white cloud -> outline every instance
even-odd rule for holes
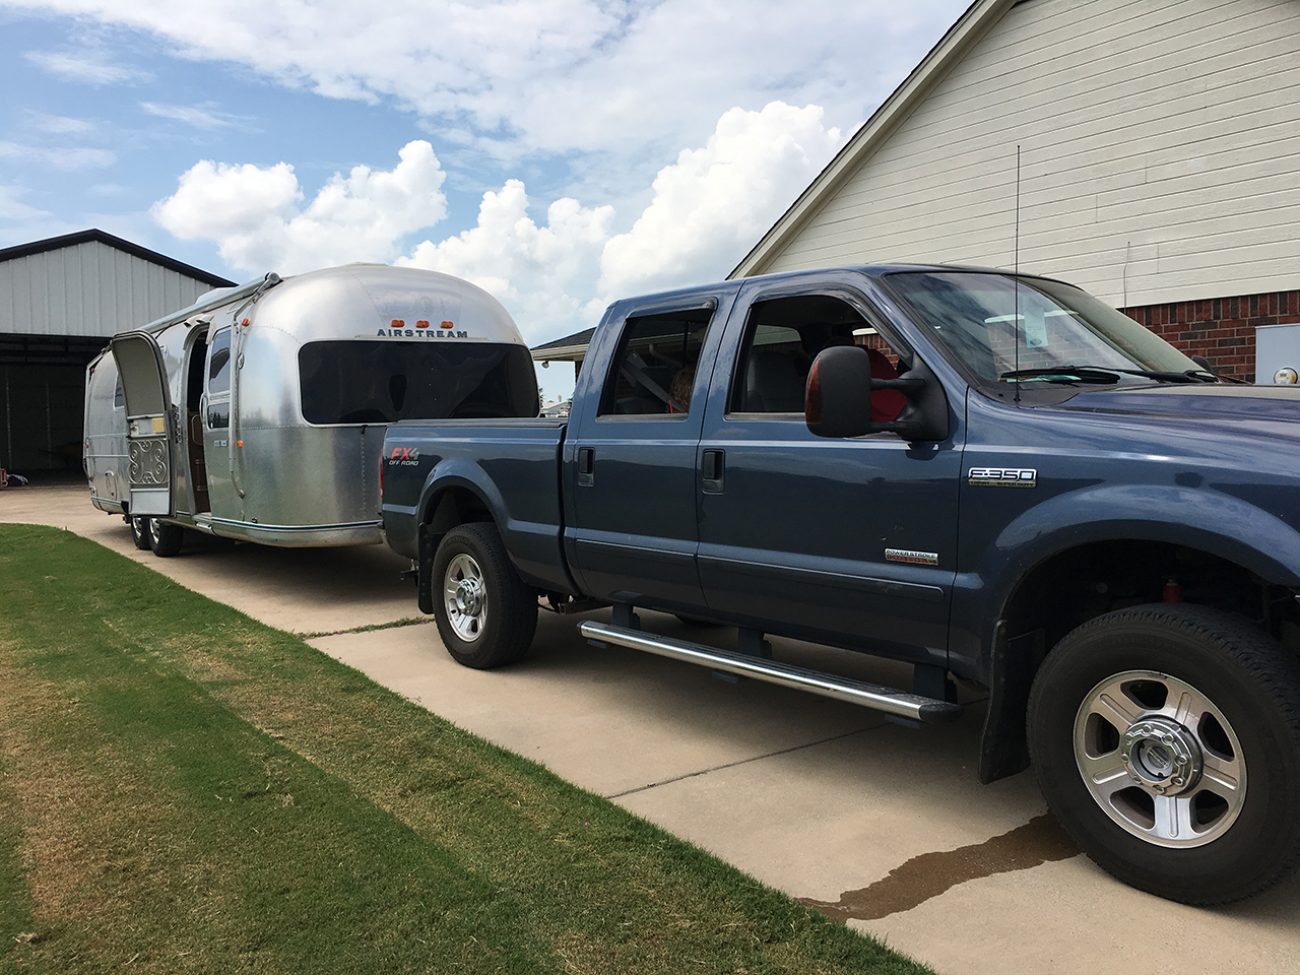
[[[101,148],[80,146],[60,147],[41,146],[0,140],[0,159],[10,159],[39,164],[63,171],[76,171],[110,166],[116,161],[116,154],[111,150]]]
[[[146,114],[184,124],[198,129],[211,130],[241,125],[245,121],[244,117],[222,111],[211,102],[195,105],[187,105],[142,101],[139,106]]]
[[[27,193],[24,188],[17,186],[0,184],[0,221],[11,222],[42,220],[52,218],[52,214],[23,202],[21,198]]]
[[[704,146],[685,150],[655,178],[647,206],[621,218],[612,205],[586,206],[569,196],[550,202],[541,221],[535,217],[524,183],[516,178],[483,195],[474,226],[442,239],[427,238],[400,257],[405,239],[438,223],[446,214],[441,166],[428,142],[414,141],[402,148],[398,165],[389,172],[356,167],[346,176],[337,173],[309,202],[292,165],[283,161],[269,167],[201,161],[181,176],[176,192],[152,207],[155,220],[179,238],[215,240],[224,259],[239,271],[294,271],[354,260],[390,261],[443,271],[476,282],[505,303],[533,341],[592,325],[605,304],[614,297],[722,277],[835,152],[843,140],[840,131],[825,124],[823,110],[775,102],[756,112],[733,109],[723,114]]]
[[[732,109],[722,115],[704,148],[682,150],[675,163],[661,169],[654,181],[652,201],[627,232],[610,239],[602,252],[600,289],[611,296],[661,289],[688,282],[696,275],[720,276],[731,269],[838,150],[844,139],[839,129],[825,126],[823,109],[815,105],[799,108],[775,101],[757,112]]]
[[[738,8],[733,0],[490,0],[470,5],[457,0],[389,0],[379,8],[346,0],[315,0],[308,13],[300,0],[209,0],[201,5],[152,0],[0,0],[0,6],[73,16],[79,21],[132,29],[155,37],[166,55],[237,64],[291,86],[307,88],[332,98],[390,99],[449,129],[458,130],[479,148],[495,141],[505,153],[595,151],[640,163],[701,139],[729,105],[759,106],[774,100],[823,105],[831,122],[844,126],[859,119],[887,93],[966,4],[966,0],[866,0],[842,4],[755,0]],[[123,69],[114,63],[36,52],[49,68],[102,80]]]
[[[412,141],[400,150],[398,164],[391,170],[374,170],[367,166],[354,166],[346,176],[337,172],[304,207],[305,196],[292,165],[282,162],[267,167],[201,161],[181,176],[176,192],[151,208],[155,220],[181,240],[207,239],[216,241],[222,257],[238,270],[291,272],[356,260],[392,260],[404,236],[442,220],[447,210],[441,187],[446,177],[430,145],[424,141]]]
[[[528,213],[529,202],[523,182],[510,179],[500,190],[484,193],[475,227],[436,243],[427,239],[398,263],[442,271],[471,281],[489,291],[508,308],[529,337],[535,339],[546,333],[581,328],[594,275],[615,214],[611,206],[587,208],[570,198],[559,199],[548,206],[545,224],[538,225]]]
[[[76,50],[54,51],[29,51],[24,54],[25,58],[47,73],[61,80],[96,85],[107,85],[146,80],[149,76],[147,72],[113,60],[106,52],[91,48]]]
[[[33,111],[27,111],[27,123],[32,129],[48,135],[86,135],[96,131],[96,124],[88,120]]]

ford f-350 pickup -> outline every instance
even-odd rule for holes
[[[987,782],[1033,765],[1050,809],[1088,855],[1123,881],[1173,899],[1209,905],[1252,895],[1287,874],[1300,855],[1300,390],[1228,383],[1085,291],[1048,278],[945,266],[888,265],[809,271],[740,280],[616,302],[605,314],[581,368],[569,421],[515,417],[399,423],[389,426],[382,459],[384,532],[391,547],[413,560],[421,610],[434,613],[443,642],[456,661],[477,668],[511,663],[529,649],[540,604],[561,611],[612,605],[612,622],[586,619],[579,628],[594,643],[627,647],[861,704],[920,726],[959,714],[955,682],[987,691],[979,776]],[[765,633],[911,662],[911,688],[878,686],[772,659]],[[655,634],[641,627],[638,607],[739,627],[738,653]]]

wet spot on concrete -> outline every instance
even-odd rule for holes
[[[844,892],[836,903],[800,897],[800,902],[838,920],[874,920],[911,909],[961,883],[997,874],[1032,868],[1046,862],[1063,860],[1077,855],[1080,851],[1049,814],[1043,814],[1012,830],[983,842],[947,851],[921,854],[906,861],[879,881],[865,888]]]

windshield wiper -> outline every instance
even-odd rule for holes
[[[1040,378],[1049,381],[1071,382],[1075,381],[1116,382],[1124,375],[1132,375],[1164,382],[1187,383],[1219,382],[1218,377],[1203,370],[1197,369],[1180,372],[1120,368],[1109,366],[1064,365],[1015,370],[1000,374],[1000,379]]]
[[[1048,367],[1029,368],[1007,371],[1000,375],[999,380],[1040,379],[1053,382],[1090,382],[1117,383],[1121,377],[1118,370],[1100,367],[1064,365]]]

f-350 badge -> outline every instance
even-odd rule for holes
[[[1037,487],[1037,469],[1027,468],[972,467],[968,473],[968,483],[973,486],[1029,488]]]

